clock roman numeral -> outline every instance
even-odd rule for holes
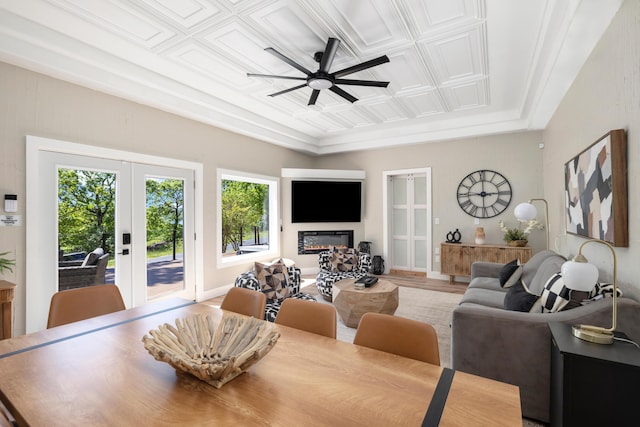
[[[498,198],[495,203],[495,204],[499,204],[506,207],[507,206],[509,201],[504,199]]]

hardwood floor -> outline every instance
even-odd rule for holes
[[[463,282],[453,282],[451,285],[448,280],[442,280],[403,274],[388,274],[378,276],[385,279],[399,286],[410,287],[457,294],[463,294],[466,290],[468,284]]]

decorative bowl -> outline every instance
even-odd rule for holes
[[[175,326],[165,323],[142,338],[145,348],[156,360],[166,362],[178,371],[188,373],[218,388],[244,372],[268,353],[280,337],[280,333],[274,324],[238,314],[225,312],[217,327],[211,315],[200,314],[182,319],[176,319]]]

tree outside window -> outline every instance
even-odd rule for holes
[[[271,255],[277,256],[280,250],[279,246],[278,183],[278,178],[233,171],[218,169],[218,228],[220,233],[218,263],[223,264],[232,264],[236,262],[244,262],[248,258],[260,259]]]
[[[222,180],[222,253],[233,252],[237,254],[242,247],[268,245],[269,240],[268,219],[269,186],[265,184],[233,180]]]

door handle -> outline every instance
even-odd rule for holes
[[[123,249],[122,252],[119,252],[116,254],[121,255],[129,255],[130,252],[129,249]]]

